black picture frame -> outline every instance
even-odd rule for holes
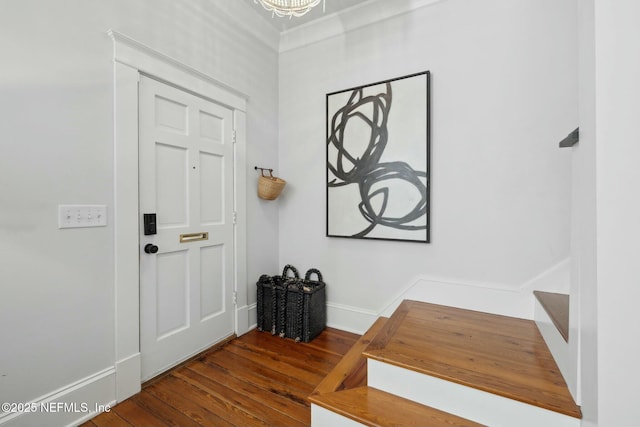
[[[430,77],[430,70],[326,94],[326,236],[359,239],[387,240],[430,243]]]

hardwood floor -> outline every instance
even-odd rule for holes
[[[141,392],[82,425],[86,427],[175,426],[310,426],[310,404],[307,398],[324,378],[358,339],[359,335],[328,328],[310,343],[299,343],[255,330],[206,353],[145,386]]]

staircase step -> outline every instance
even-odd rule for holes
[[[565,341],[568,342],[569,334],[569,295],[563,294],[540,291],[533,291],[534,294]]]
[[[364,355],[373,360],[460,385],[575,418],[581,418],[580,408],[575,404],[553,358],[533,321],[413,301],[404,301],[398,308],[365,350]],[[388,376],[397,376],[394,371],[386,371]],[[370,376],[369,385],[381,388],[377,383],[372,383]],[[372,363],[369,367],[371,376]]]
[[[316,396],[313,402],[333,412],[367,426],[416,426],[429,427],[462,426],[474,427],[482,425],[447,413],[385,392],[371,387],[363,386],[355,388]]]
[[[366,359],[362,354],[372,340],[385,324],[388,319],[380,316],[370,328],[352,347],[325,378],[321,382],[308,398],[313,402],[314,396],[359,386],[366,385],[367,368]]]

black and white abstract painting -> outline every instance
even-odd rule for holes
[[[327,120],[327,237],[341,237],[409,241],[428,243],[430,238],[429,168],[430,160],[430,110],[429,94],[430,73],[427,71],[394,79],[327,94],[326,98]]]

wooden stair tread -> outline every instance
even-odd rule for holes
[[[533,291],[534,294],[541,305],[545,310],[565,341],[568,342],[569,332],[569,295],[563,294],[540,291]]]
[[[331,411],[351,419],[367,426],[417,426],[428,427],[461,426],[470,427],[480,426],[482,425],[465,419],[397,396],[371,387],[363,386],[356,388],[315,396],[313,402]]]
[[[362,354],[371,341],[382,328],[388,319],[380,316],[371,327],[352,347],[324,379],[320,383],[311,394],[310,398],[313,402],[313,396],[355,387],[365,385],[367,373],[366,366],[366,359]]]
[[[367,357],[397,366],[574,417],[581,418],[580,408],[576,405],[553,358],[533,321],[414,301],[404,301],[389,319],[364,352]]]

